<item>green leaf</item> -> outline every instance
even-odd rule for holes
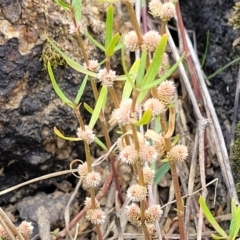
[[[155,116],[154,123],[154,131],[158,133],[160,133],[160,132],[162,128],[161,127],[160,120],[160,116]]]
[[[177,142],[178,142],[180,137],[179,138],[179,134],[177,134],[174,138],[173,142],[172,143],[173,146],[175,146]]]
[[[212,238],[217,240],[220,239],[225,239],[226,240],[226,237],[216,236],[218,235],[212,234],[211,233]]]
[[[72,10],[72,6],[67,4],[64,2],[60,0],[54,0],[57,4],[63,8],[68,11],[71,11]]]
[[[142,87],[148,83],[150,83],[154,81],[156,75],[157,75],[159,69],[160,63],[161,65],[163,55],[165,52],[166,47],[168,38],[166,33],[161,38],[158,45],[157,46],[153,56],[152,62],[150,64],[149,68],[148,68],[145,76],[142,82],[141,83],[140,87]]]
[[[94,142],[95,140],[95,143],[99,145],[103,150],[107,151],[107,147],[106,146],[99,138],[95,137]]]
[[[140,60],[141,59],[136,59],[129,72],[129,74],[127,73],[129,77],[129,78],[126,82],[124,86],[122,96],[122,100],[128,99],[130,97],[132,90],[134,86],[134,82],[138,71]],[[134,75],[133,82],[129,75],[130,73],[133,77]],[[125,73],[126,75],[126,72]]]
[[[108,8],[107,12],[106,25],[105,42],[105,47],[107,50],[109,46],[112,38],[113,26],[113,5],[110,5]]]
[[[148,124],[150,122],[152,114],[152,111],[150,110],[146,110],[143,114],[142,118],[138,121],[134,120],[132,121],[134,125],[139,126]]]
[[[100,92],[99,97],[96,104],[89,124],[90,128],[93,128],[99,117],[99,115],[106,102],[107,94],[108,90],[107,92],[107,88],[106,86],[102,86],[102,88]]]
[[[59,137],[65,140],[72,141],[80,141],[83,139],[78,138],[74,137],[76,138],[69,137],[65,137],[55,126],[54,129],[54,133]]]
[[[48,62],[48,73],[50,77],[53,87],[55,91],[55,92],[62,101],[68,105],[73,108],[74,106],[74,105],[64,94],[58,85],[55,79],[51,66],[50,62]]]
[[[169,161],[169,159],[167,158],[165,158],[160,161],[164,163],[170,162]]]
[[[141,91],[147,90],[152,88],[158,85],[164,81],[165,80],[172,75],[172,74],[177,68],[179,64],[182,60],[184,56],[184,55],[179,59],[180,60],[176,62],[163,76],[155,80],[155,81],[145,85],[145,86],[141,88]]]
[[[140,60],[138,71],[136,82],[136,87],[139,87],[142,83],[146,67],[147,56],[147,52],[145,49],[142,53]]]
[[[236,207],[233,199],[232,198],[231,205],[231,209],[232,219],[230,223],[229,231],[229,235],[231,238],[231,240],[233,236],[235,231],[236,225],[236,219],[237,221],[236,216]]]
[[[154,179],[154,184],[158,184],[159,182],[165,174],[169,171],[170,167],[170,166],[169,162],[167,162],[163,164],[156,172]]]
[[[78,92],[76,97],[74,101],[74,103],[78,105],[83,93],[88,79],[88,75],[85,75],[85,76],[81,85]]]
[[[199,203],[204,214],[207,219],[212,226],[221,236],[222,237],[226,237],[224,238],[228,239],[228,236],[225,232],[220,226],[217,222],[207,206],[205,202],[205,201],[201,195],[199,198]]]
[[[115,48],[119,40],[120,35],[118,34],[120,33],[116,33],[111,40],[109,45],[107,49],[105,54],[107,58],[108,57],[111,57],[114,53]]]
[[[74,61],[70,58],[57,47],[53,42],[54,41],[51,41],[47,36],[47,39],[49,42],[60,55],[61,53],[61,55],[65,60],[68,64],[68,65],[77,71],[87,75],[91,76],[95,78],[97,77],[97,73],[92,72],[88,70],[81,65]]]
[[[114,52],[115,52],[123,48],[124,44],[122,42],[120,43],[114,48]]]
[[[94,110],[86,103],[83,104],[85,109],[90,113],[92,114]]]
[[[81,21],[82,15],[82,0],[73,0],[72,3],[73,8],[74,6],[75,15],[75,19],[77,23]]]
[[[100,49],[105,52],[106,51],[105,47],[98,42],[86,31],[84,31],[84,35],[96,46]]]
[[[236,207],[234,202],[232,199],[232,204],[234,204],[234,209],[235,207],[234,211],[232,207],[232,220],[231,220],[229,236],[230,236],[232,240],[236,239],[237,236],[240,230],[240,205],[238,205],[237,209]]]

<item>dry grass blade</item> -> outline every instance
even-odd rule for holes
[[[190,52],[198,75],[198,78],[202,94],[204,98],[204,106],[207,111],[208,109],[207,113],[209,113],[208,117],[211,121],[213,123],[214,127],[210,125],[211,129],[212,127],[212,132],[217,138],[216,137],[217,142],[215,142],[215,146],[217,149],[216,153],[218,157],[218,159],[221,169],[223,175],[231,198],[233,198],[236,204],[239,204],[239,202],[234,182],[233,178],[229,161],[229,159],[226,146],[222,132],[221,127],[218,120],[215,109],[214,107],[203,76],[201,66],[199,62],[190,40],[185,30],[185,33]]]

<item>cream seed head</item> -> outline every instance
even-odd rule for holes
[[[139,154],[139,158],[144,162],[151,163],[157,160],[158,155],[157,151],[154,146],[149,145],[147,142],[145,143],[140,145]]]
[[[132,30],[133,31],[128,32],[125,36],[124,38],[124,42],[126,46],[126,48],[130,51],[137,51],[139,48],[139,42],[136,32]]]
[[[81,177],[85,177],[88,173],[88,169],[87,164],[85,161],[83,164],[79,164],[78,167],[78,173],[80,176]]]
[[[128,219],[133,225],[137,226],[141,226],[141,220],[140,222],[141,215],[141,211],[139,207],[139,206],[134,203],[132,203],[132,204],[126,207],[126,214],[128,218]]]
[[[21,233],[25,239],[28,239],[31,234],[32,234],[33,230],[34,227],[33,227],[31,222],[24,221],[18,226],[17,230],[18,228],[19,233]]]
[[[169,152],[168,155],[169,160],[176,163],[178,162],[182,162],[185,161],[188,156],[188,150],[186,146],[182,145],[177,145],[173,147],[172,148]]]
[[[161,135],[163,134],[159,134],[157,141],[155,141],[154,139],[153,144],[158,153],[159,158],[163,157],[166,151],[165,145],[165,141],[163,136]]]
[[[147,227],[150,235],[152,239],[157,239],[158,237],[156,229],[155,224],[147,224]]]
[[[127,194],[128,198],[130,198],[130,200],[139,202],[140,201],[144,200],[146,198],[147,194],[147,188],[144,186],[138,184],[134,184],[136,185],[132,185],[129,189],[128,187]]]
[[[84,204],[87,210],[92,208],[92,202],[90,197],[86,197],[85,202],[84,200]],[[100,204],[97,199],[96,200],[95,198],[96,208],[100,208]]]
[[[162,9],[162,4],[160,0],[151,0],[149,3],[150,14],[154,17],[160,17],[161,7]]]
[[[137,116],[137,112],[132,112],[131,108],[132,106],[132,99],[125,99],[127,100],[123,100],[120,104],[120,106],[119,108],[114,110],[111,117],[110,122],[111,125],[115,123],[116,122],[120,125],[124,126],[130,124],[132,118],[136,118]]]
[[[89,71],[98,72],[99,70],[99,64],[97,60],[94,60],[93,59],[89,60],[89,62],[88,67],[86,63],[83,64],[84,68],[88,69]]]
[[[82,33],[83,35],[83,33],[85,29],[85,28],[82,23],[83,22],[78,22],[76,26],[73,24],[70,25],[69,30],[69,34],[74,34],[78,32]]]
[[[152,224],[159,220],[162,215],[163,211],[161,210],[160,205],[157,204],[155,205],[148,206],[150,207],[145,211],[146,221],[148,224]]]
[[[148,166],[144,166],[143,169],[144,184],[147,185],[151,185],[153,182],[155,174],[155,171]]]
[[[92,224],[96,225],[100,225],[104,223],[106,219],[106,215],[105,214],[102,210],[98,208],[99,209],[90,209],[88,210],[86,215],[86,219],[92,223]]]
[[[93,131],[89,126],[85,125],[85,129],[83,130],[80,126],[77,130],[77,134],[78,138],[82,139],[84,141],[88,144],[89,144],[93,143],[95,138],[95,133],[94,135]]]
[[[153,117],[157,116],[165,112],[166,110],[165,106],[157,99],[153,98],[151,98],[147,100],[144,104],[144,108],[145,112],[147,110],[151,110],[152,114]]]
[[[93,171],[89,173],[88,173],[85,178],[86,182],[89,186],[94,188],[98,186],[99,185],[101,181],[101,177],[100,173]]]
[[[97,80],[98,78],[100,83],[101,81],[102,85],[108,86],[106,87],[112,88],[115,80],[116,78],[116,72],[112,70],[107,71],[107,70],[105,67],[104,69],[100,69],[97,75]]]
[[[158,32],[154,30],[152,30],[148,31],[148,32],[144,34],[143,39],[143,44],[142,48],[147,50],[148,51],[152,52],[155,51],[156,48],[159,42],[161,37],[159,33]]]
[[[136,162],[138,158],[138,151],[135,149],[134,144],[130,144],[132,145],[129,145],[125,147],[120,151],[119,156],[120,160],[125,163],[129,164],[133,164],[136,163]]]
[[[157,89],[158,94],[159,98],[159,99],[162,103],[166,105],[171,104],[174,98],[175,90],[175,85],[173,81],[166,80],[160,84]]]
[[[162,6],[160,13],[160,18],[164,20],[168,21],[172,18],[173,18],[176,12],[176,10],[175,5],[171,2],[166,2],[168,3],[164,3]]]

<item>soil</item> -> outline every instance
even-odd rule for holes
[[[34,39],[34,26],[27,31],[32,37],[35,45],[23,53],[24,45],[17,36],[7,37],[0,31],[0,67],[0,95],[0,191],[25,181],[53,172],[69,169],[69,163],[74,159],[84,159],[83,145],[76,143],[69,143],[59,140],[52,131],[55,126],[68,135],[73,135],[77,126],[74,116],[70,109],[62,104],[55,95],[43,66],[43,62],[39,60],[45,43],[45,39],[39,44]],[[208,0],[196,1],[180,0],[180,4],[184,22],[186,28],[195,32],[197,41],[198,58],[202,59],[206,46],[207,33],[209,30],[210,38],[206,61],[203,69],[207,76],[214,72],[239,56],[240,46],[233,47],[232,43],[239,35],[227,23],[235,1],[219,0]],[[68,175],[39,182],[0,196],[0,205],[9,215],[11,220],[17,225],[21,220],[26,219],[33,222],[35,228],[33,236],[38,233],[36,212],[41,205],[51,213],[50,222],[53,230],[58,227],[62,228],[65,226],[63,215],[64,209],[77,183],[76,178],[69,174]],[[210,80],[209,90],[222,128],[227,147],[229,147],[232,136],[231,131],[232,120],[238,70],[238,63],[231,66]],[[82,75],[63,66],[58,66],[54,71],[62,88],[70,95],[75,92]],[[0,0],[0,5],[2,10],[1,19],[7,19],[13,27],[19,21],[23,21],[19,12],[23,13],[28,8],[20,1],[8,1]],[[206,177],[209,181],[217,176],[220,180],[217,199],[217,204],[213,209],[217,210],[226,208],[227,202],[226,197],[227,191],[223,182],[219,166],[214,164],[207,171]],[[100,32],[104,19],[103,9],[99,8],[98,12],[94,7],[92,15],[99,14],[98,25],[94,25],[94,17],[85,15],[87,20],[91,19],[91,31],[101,40]],[[86,193],[82,189],[76,196],[71,212],[74,216],[82,206]],[[126,188],[130,181],[131,169],[125,166],[119,170],[123,172],[121,182],[125,184],[122,189]],[[161,183],[162,199],[167,201],[168,188],[170,183],[168,174]],[[60,27],[65,33],[67,28],[64,21],[60,22],[53,18],[49,18],[50,26]],[[83,101],[91,105],[94,99],[89,85],[84,94]],[[124,13],[118,10],[118,18],[125,23],[117,25],[128,30],[129,24]],[[94,145],[91,150],[97,158],[101,153]],[[115,70],[120,65],[119,58],[115,58]],[[86,122],[90,119],[86,111],[82,114]],[[84,222],[81,229],[82,231],[88,228],[88,224]],[[234,173],[236,182],[240,182],[239,174]],[[96,48],[88,51],[94,57]],[[103,166],[105,178],[108,166]],[[15,8],[14,15],[10,10],[10,6]],[[101,203],[105,205],[108,199],[104,198]],[[94,239],[94,236],[87,235],[86,239]],[[56,41],[65,38],[63,33]],[[240,120],[240,108],[236,117]],[[68,39],[68,44],[72,44],[72,39]],[[78,58],[80,53],[76,53],[74,57]],[[210,194],[209,203],[214,194]],[[42,16],[40,11],[36,17]],[[46,15],[40,19],[47,19]],[[99,55],[99,60],[104,56]],[[210,192],[215,188],[210,188]],[[38,32],[38,36],[42,35]]]

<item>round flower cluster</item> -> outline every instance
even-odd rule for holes
[[[90,61],[89,59],[88,65],[85,63],[83,64],[84,68],[88,69],[89,71],[98,72],[99,70],[99,64],[97,60],[95,60],[91,59]]]
[[[154,30],[151,30],[149,31],[148,32],[144,34],[143,38],[143,42],[142,49],[144,49],[150,52],[156,51],[155,50],[159,42],[161,37],[159,33],[158,32]]]
[[[146,221],[148,224],[152,224],[159,220],[162,215],[163,211],[161,210],[160,205],[150,205],[152,206],[148,206],[150,207],[145,211]]]
[[[136,111],[132,112],[132,99],[125,99],[127,100],[123,100],[120,104],[120,107],[114,110],[111,117],[110,121],[110,125],[114,125],[116,122],[120,125],[124,126],[130,124],[131,122],[131,118],[135,118],[137,117],[137,113]]]
[[[173,147],[172,148],[168,153],[168,157],[170,161],[174,162],[178,163],[176,162],[181,162],[185,161],[188,156],[188,150],[186,146],[182,145],[177,145]]]
[[[97,80],[98,78],[100,83],[101,81],[102,85],[108,86],[106,87],[112,88],[115,80],[116,78],[116,72],[112,70],[107,71],[107,70],[105,67],[104,69],[100,69],[97,75]]]
[[[122,162],[129,164],[133,164],[137,161],[138,157],[138,151],[135,149],[134,144],[130,144],[132,145],[128,145],[121,150],[119,154],[119,157]]]
[[[140,201],[144,200],[146,198],[147,194],[147,188],[144,186],[138,184],[134,184],[136,185],[132,185],[129,189],[128,187],[127,194],[127,195],[130,199],[130,200],[139,202]]]
[[[153,16],[154,17],[158,17],[166,21],[169,21],[175,15],[176,11],[174,3],[171,1],[167,2],[162,4],[160,0],[152,0],[149,2],[149,6],[150,12]]]
[[[85,125],[85,129],[82,129],[81,127],[77,129],[77,134],[78,138],[82,139],[82,140],[86,141],[87,144],[90,144],[94,142],[95,134],[94,134],[92,129],[89,126]]]
[[[149,145],[147,141],[146,143],[142,144],[141,145],[139,151],[139,157],[142,161],[143,163],[148,162],[146,163],[151,163],[157,160],[158,155],[157,151],[154,146]]]
[[[136,51],[141,48],[151,52],[155,51],[156,48],[159,42],[161,37],[159,33],[158,32],[154,30],[150,30],[143,35],[143,41],[142,46],[139,42],[138,36],[137,35],[135,31],[131,31],[126,34],[124,38],[124,42],[126,46],[126,48],[130,51]]]
[[[175,85],[173,81],[166,80],[160,84],[157,89],[158,94],[159,98],[160,101],[165,105],[171,104],[174,98],[175,90]]]
[[[140,222],[141,215],[141,211],[138,205],[134,203],[132,203],[132,204],[126,207],[126,214],[127,216],[129,221],[134,225],[139,227],[140,225],[141,227],[141,220]]]
[[[86,182],[88,185],[88,186],[93,188],[98,186],[101,182],[101,177],[100,173],[95,171],[92,171],[88,173],[87,174],[85,178]]]
[[[152,114],[153,117],[157,116],[165,112],[166,108],[165,107],[159,100],[154,98],[151,98],[147,100],[144,104],[144,108],[145,112],[147,110],[151,110]]]
[[[86,219],[92,223],[92,224],[96,225],[100,225],[104,223],[106,219],[106,216],[104,212],[99,208],[95,209],[89,209],[86,214]]]

